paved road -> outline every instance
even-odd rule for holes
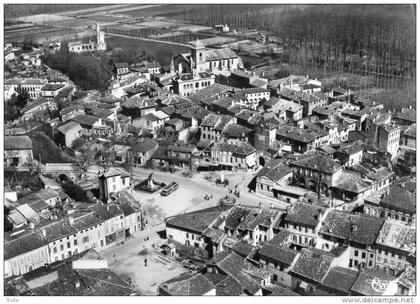
[[[137,37],[126,35],[118,34],[107,32],[105,30],[106,35],[109,36],[121,37],[126,38],[139,40],[146,41],[150,41],[160,43],[168,44],[173,45],[177,45],[186,47],[190,48],[191,46],[190,44],[176,43],[178,42],[164,41],[160,40],[152,39]]]

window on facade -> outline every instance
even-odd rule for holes
[[[60,246],[60,250],[63,251],[64,249],[64,245],[62,243]]]
[[[186,238],[189,238],[189,233],[186,233]]]
[[[354,256],[356,256],[357,258],[358,254],[358,250],[355,250],[354,252]]]
[[[57,248],[55,246],[53,249],[54,254],[55,253],[57,253]]]
[[[363,259],[366,258],[366,253],[364,252],[362,252],[362,257]]]
[[[77,246],[77,240],[75,238],[74,243],[74,245]]]

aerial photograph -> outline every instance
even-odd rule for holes
[[[41,296],[276,296],[285,297],[328,296],[361,301],[387,299],[393,303],[415,303],[416,289],[416,4],[265,3],[152,3],[142,2],[86,4],[82,2],[32,3],[28,1],[3,4],[3,104],[4,210],[2,297],[16,304],[23,296],[26,302]]]

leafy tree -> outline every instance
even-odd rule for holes
[[[13,94],[12,98],[12,102],[20,109],[24,108],[27,104],[30,99],[30,97],[27,89],[23,88],[20,84],[19,86],[15,88],[15,94]]]

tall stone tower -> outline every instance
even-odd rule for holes
[[[206,71],[207,67],[205,66],[207,65],[206,60],[206,52],[205,47],[202,42],[200,42],[198,38],[196,42],[197,43],[194,43],[190,50],[191,60],[191,70],[195,70],[198,72],[202,72]]]
[[[104,32],[100,30],[100,26],[98,22],[96,25],[97,39],[97,50],[100,50],[105,51],[106,49],[105,34]]]

